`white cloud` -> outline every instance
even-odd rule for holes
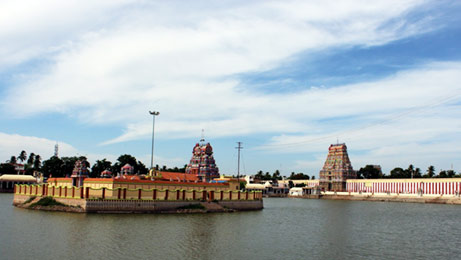
[[[16,134],[9,134],[0,132],[0,155],[1,163],[5,162],[11,158],[11,156],[18,156],[22,150],[26,151],[29,157],[30,152],[40,155],[43,161],[54,155],[54,149],[56,144],[58,144],[60,157],[85,156],[92,166],[97,160],[107,159],[113,163],[115,163],[120,155],[104,153],[106,154],[90,153],[86,151],[78,149],[66,143],[32,136],[24,136]],[[173,158],[159,156],[155,155],[155,164],[159,164],[161,166],[166,165],[171,167],[184,165],[184,158],[175,157]],[[150,167],[150,154],[146,154],[137,156],[137,159],[143,162],[148,167]]]
[[[58,143],[59,149],[59,154],[62,156],[75,156],[78,151],[74,147],[66,143],[60,142],[53,140],[31,136],[24,136],[16,134],[8,134],[0,132],[0,158],[4,159],[4,161],[9,160],[12,155],[17,157],[22,150],[25,150],[28,154],[32,153],[39,154],[43,160],[47,159],[54,154],[54,150],[56,143]]]
[[[46,0],[38,2],[36,1],[23,1],[5,0],[0,3],[0,39],[2,39],[2,46],[0,49],[0,68],[18,64],[49,55],[52,55],[70,47],[73,41],[77,40],[80,36],[88,31],[95,30],[100,30],[104,28],[104,24],[114,22],[114,14],[115,8],[119,8],[126,7],[130,1],[117,0],[103,1],[82,1],[72,0],[66,1]]]
[[[443,106],[436,106],[422,112],[437,113],[423,118],[431,121],[431,126],[414,129],[412,123],[419,123],[421,119],[419,111],[404,117],[405,111],[431,104],[448,96],[459,94],[461,63],[431,63],[378,81],[330,88],[313,88],[295,93],[269,94],[239,88],[239,75],[271,69],[292,58],[299,52],[312,53],[329,47],[378,45],[432,30],[427,20],[409,23],[403,16],[428,2],[424,1],[400,1],[373,1],[372,6],[366,1],[257,1],[226,5],[218,2],[203,2],[186,5],[181,2],[103,1],[98,3],[77,1],[42,1],[38,6],[10,1],[2,3],[0,19],[0,38],[3,44],[0,50],[0,69],[14,68],[28,62],[45,59],[47,64],[22,73],[0,101],[4,110],[16,109],[15,115],[24,116],[58,112],[76,117],[83,123],[120,126],[126,128],[123,134],[103,144],[110,144],[150,137],[151,119],[147,112],[153,109],[161,111],[156,129],[159,138],[177,138],[197,136],[202,128],[212,137],[237,136],[255,134],[281,134],[272,140],[274,144],[280,144],[321,138],[321,142],[309,142],[309,148],[294,146],[286,150],[319,152],[325,150],[325,146],[339,137],[358,149],[369,149],[372,154],[385,158],[386,152],[377,148],[384,143],[399,143],[398,149],[408,149],[411,145],[456,132],[459,128],[458,113]],[[385,125],[355,132],[343,126],[353,124],[359,128],[385,120]],[[441,127],[453,122],[456,127]],[[98,160],[105,156],[94,155]],[[174,159],[164,159],[173,163]]]
[[[233,75],[272,68],[297,52],[335,46],[356,44],[363,45],[382,43],[413,34],[412,30],[382,26],[387,22],[419,5],[421,1],[375,1],[373,6],[357,1],[339,5],[336,1],[302,2],[256,2],[230,6],[208,3],[191,6],[157,3],[131,4],[127,1],[112,2],[108,1],[97,5],[74,2],[67,4],[51,2],[22,15],[18,6],[12,2],[4,9],[18,14],[0,22],[0,35],[14,44],[17,35],[24,39],[20,47],[5,48],[2,60],[15,60],[16,49],[31,50],[38,46],[37,55],[47,55],[51,65],[34,75],[25,75],[25,79],[11,89],[4,106],[20,105],[25,114],[49,112],[76,114],[85,122],[98,123],[138,124],[145,119],[145,111],[152,107],[171,112],[167,115],[174,125],[194,110],[194,117],[206,123],[208,119],[224,128],[239,123],[237,114],[246,114],[248,109],[268,106],[272,100],[258,97],[253,93],[243,93],[236,90],[237,80],[225,79]],[[28,34],[35,29],[42,29],[40,38],[54,39],[41,42]],[[13,21],[21,25],[15,33],[8,29]],[[16,62],[32,60],[36,54],[32,54]],[[57,50],[51,54],[44,49]],[[33,28],[27,29],[26,24],[31,24]]]

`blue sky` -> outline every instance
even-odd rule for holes
[[[461,4],[444,1],[309,1],[196,2],[187,6],[175,1],[119,1],[45,1],[39,4],[32,1],[2,2],[0,8],[4,13],[0,19],[0,162],[24,150],[50,158],[57,141],[62,156],[86,155],[91,161],[106,158],[114,162],[120,154],[132,154],[149,166],[152,120],[148,110],[157,110],[155,163],[172,167],[188,164],[194,144],[200,139],[202,128],[214,148],[216,161],[223,174],[235,174],[237,166],[236,141],[244,142],[242,173],[253,174],[260,170],[272,172],[279,168],[285,176],[293,171],[317,175],[323,164],[329,144],[339,141],[348,145],[352,165],[357,170],[367,164],[380,164],[386,173],[395,167],[407,167],[410,163],[424,170],[429,166],[460,171],[461,109],[461,20]]]

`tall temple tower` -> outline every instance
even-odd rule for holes
[[[205,144],[205,139],[204,141],[203,136],[199,143],[194,146],[192,153],[193,154],[189,164],[187,165],[186,170],[186,174],[193,174],[197,176],[200,181],[207,182],[214,178],[219,178],[219,170],[215,163],[215,160],[213,156],[213,149],[209,142]]]
[[[319,184],[322,190],[329,191],[346,191],[346,179],[356,179],[356,173],[353,169],[347,153],[347,147],[344,143],[342,144],[330,144],[328,155],[323,167],[319,175],[320,177]]]

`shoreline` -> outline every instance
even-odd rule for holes
[[[335,200],[365,201],[384,202],[416,203],[448,204],[451,205],[461,205],[461,197],[454,195],[426,195],[404,194],[394,194],[378,193],[380,194],[365,193],[359,194],[361,193],[337,192],[327,192],[320,195],[291,196],[289,197],[293,198],[316,199]]]

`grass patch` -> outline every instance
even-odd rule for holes
[[[33,196],[31,197],[27,200],[24,202],[23,203],[23,204],[27,204],[33,201],[36,197],[37,196]]]
[[[180,210],[185,209],[205,209],[205,207],[201,204],[191,204],[189,205],[183,206],[181,207],[176,208]]]
[[[64,204],[57,201],[51,197],[44,197],[37,201],[37,202],[30,205],[30,207],[41,206],[68,206]]]

